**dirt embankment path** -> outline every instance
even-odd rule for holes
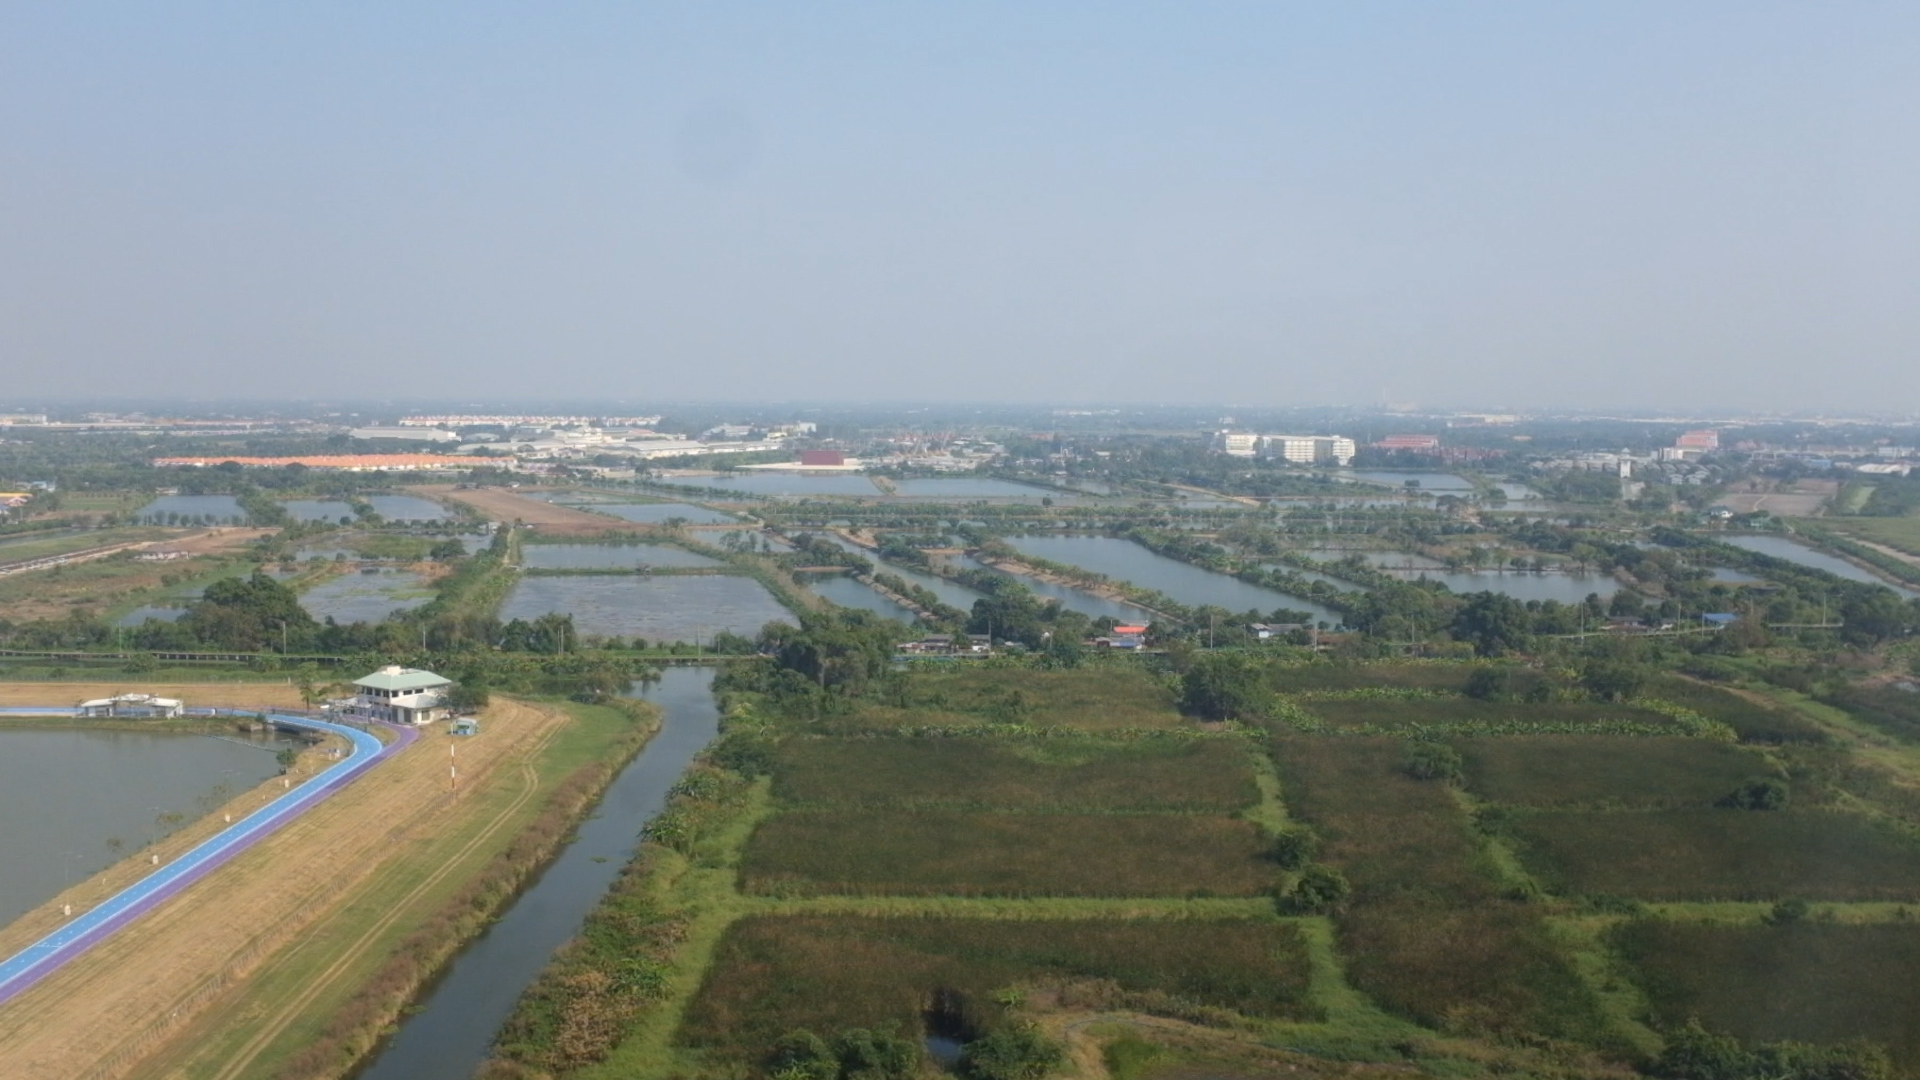
[[[287,1003],[278,1002],[273,1016],[249,1017],[269,1004],[248,998],[248,979],[289,951],[314,924],[362,898],[374,880],[402,871],[430,881],[443,868],[404,861],[422,839],[462,825],[492,801],[474,797],[483,786],[538,788],[529,760],[567,719],[560,710],[497,699],[483,717],[483,735],[458,741],[461,796],[449,794],[448,747],[454,740],[439,725],[424,731],[419,741],[144,918],[129,926],[0,1010],[0,1062],[7,1080],[107,1080],[153,1072],[147,1062],[154,1054],[191,1056],[199,1016],[215,1016],[222,1022],[284,1023]],[[277,792],[277,781],[238,798],[228,809],[249,810]],[[321,966],[315,980],[338,980],[349,965]],[[83,901],[101,895],[102,887],[90,882],[76,890]],[[193,828],[210,830],[223,824],[224,809]]]
[[[508,522],[518,521],[546,535],[586,535],[613,532],[645,532],[658,531],[650,526],[547,502],[507,490],[490,488],[458,489],[450,485],[411,486],[408,490],[426,497],[463,504],[495,521]]]
[[[270,682],[172,683],[145,684],[51,681],[0,682],[0,706],[74,705],[82,701],[135,692],[182,700],[188,707],[216,706],[249,708],[259,706],[300,707],[302,703],[297,688],[291,684]],[[130,730],[140,730],[137,721],[127,721]]]

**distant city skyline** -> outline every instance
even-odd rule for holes
[[[0,407],[86,398],[706,401],[1059,403],[1535,409],[1920,414],[1920,147],[1900,136],[1920,109],[1920,8],[1895,4],[1754,6],[1716,0],[1692,5],[1082,5],[515,8],[413,3],[349,9],[33,5],[0,11],[0,278]]]

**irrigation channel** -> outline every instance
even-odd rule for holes
[[[606,791],[594,815],[579,826],[577,836],[489,930],[461,953],[418,1009],[357,1076],[357,1080],[468,1080],[486,1059],[497,1034],[523,991],[546,966],[556,949],[572,938],[636,851],[644,827],[663,809],[668,793],[693,759],[717,735],[719,715],[711,693],[712,668],[667,668],[660,682],[640,689],[637,695],[663,708],[662,727]]]
[[[365,772],[389,753],[407,745],[418,735],[416,731],[396,729],[396,740],[385,745],[363,730],[270,709],[264,714],[275,723],[343,736],[353,749],[349,755],[95,907],[75,917],[53,933],[0,962],[0,1004],[21,993],[129,923],[198,880]],[[72,715],[72,708],[36,707],[0,709],[5,715],[26,716]],[[258,715],[250,709],[196,710],[193,715]]]

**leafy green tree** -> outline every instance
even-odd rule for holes
[[[1647,683],[1651,673],[1645,665],[1630,660],[1603,658],[1589,661],[1581,671],[1581,685],[1594,697],[1603,701],[1618,702],[1637,696]]]
[[[1407,775],[1417,780],[1427,781],[1438,780],[1450,783],[1459,781],[1463,775],[1463,760],[1458,750],[1444,743],[1417,741],[1409,745],[1402,759],[1401,768]]]
[[[1189,714],[1216,720],[1254,717],[1264,713],[1269,696],[1260,665],[1253,659],[1239,654],[1215,652],[1198,655],[1182,679],[1182,708]]]
[[[1312,831],[1302,828],[1282,830],[1276,837],[1270,850],[1270,856],[1277,864],[1286,869],[1298,869],[1310,862],[1319,851],[1319,839]]]
[[[1494,656],[1526,647],[1531,635],[1531,624],[1524,605],[1511,597],[1491,592],[1481,592],[1473,595],[1455,615],[1449,629],[1455,639],[1470,642],[1480,656]]]
[[[1485,666],[1475,668],[1468,678],[1464,690],[1465,695],[1478,700],[1493,701],[1508,701],[1513,695],[1511,670],[1504,666]]]
[[[200,642],[213,648],[255,652],[279,649],[284,639],[289,649],[307,646],[318,625],[299,603],[296,595],[281,583],[257,571],[250,577],[218,580],[207,587],[200,601],[193,605],[179,622]]]
[[[766,1061],[768,1074],[776,1080],[837,1080],[840,1072],[840,1059],[824,1039],[806,1029],[797,1029],[782,1036],[775,1044]]]
[[[1768,811],[1784,809],[1790,801],[1790,786],[1784,781],[1775,777],[1757,777],[1745,781],[1740,787],[1718,801],[1720,806],[1737,809]]]
[[[1064,1062],[1064,1050],[1059,1044],[1047,1038],[1032,1025],[1017,1025],[998,1029],[965,1045],[959,1065],[960,1073],[971,1080],[1039,1080]]]
[[[832,1047],[839,1060],[842,1080],[910,1080],[918,1074],[922,1053],[918,1044],[897,1034],[889,1027],[874,1029],[855,1028],[841,1032],[833,1038]]]
[[[1284,896],[1282,906],[1287,912],[1295,914],[1318,914],[1330,911],[1346,900],[1351,892],[1351,886],[1347,878],[1338,870],[1321,864],[1309,864],[1302,871],[1293,886]]]

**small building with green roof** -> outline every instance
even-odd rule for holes
[[[355,694],[349,710],[351,714],[394,723],[416,725],[443,719],[450,715],[447,700],[453,684],[451,680],[429,671],[390,665],[354,681]]]

